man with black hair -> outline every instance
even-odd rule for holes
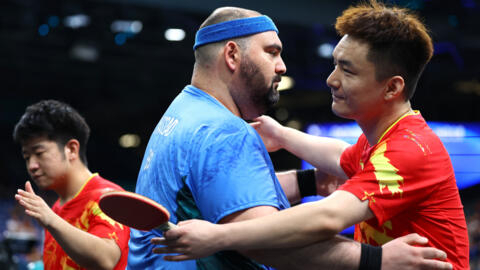
[[[414,265],[428,269],[465,269],[469,268],[468,253],[468,240],[465,220],[452,166],[449,156],[439,139],[428,126],[419,112],[412,109],[410,101],[421,73],[433,54],[433,44],[424,26],[418,18],[406,9],[385,6],[372,0],[346,9],[337,19],[336,30],[342,37],[333,52],[335,66],[327,81],[332,93],[332,110],[338,116],[356,121],[363,132],[357,143],[351,146],[340,140],[311,136],[293,129],[281,126],[271,118],[264,116],[255,119],[254,126],[261,136],[268,150],[273,151],[283,148],[312,164],[326,176],[332,175],[346,182],[330,195],[321,201],[303,204],[258,218],[221,225],[191,220],[179,223],[179,227],[165,233],[165,238],[154,239],[155,243],[166,246],[153,250],[159,253],[174,253],[164,258],[173,261],[180,261],[203,257],[221,250],[273,250],[298,248],[316,250],[317,268],[333,262],[360,262],[360,269],[377,269],[384,268],[405,269],[409,267],[392,264],[392,259],[387,257],[387,248],[401,237],[413,233],[429,238],[428,246],[444,250],[448,255],[445,262],[430,259],[438,258],[431,253]],[[317,249],[322,242],[330,243],[337,233],[357,223],[354,238],[361,243],[361,254],[354,261],[355,249],[342,254],[337,245]],[[297,181],[305,175],[292,173],[291,180],[281,185],[296,188],[296,192],[287,191],[293,199],[303,185],[297,186]],[[315,182],[310,189],[315,192]]]
[[[87,166],[86,147],[90,133],[90,129],[84,119],[77,111],[67,104],[54,100],[44,100],[27,107],[25,113],[15,127],[13,134],[14,141],[22,145],[22,152],[29,175],[38,187],[56,192],[59,197],[51,209],[40,196],[36,195],[29,180],[25,185],[25,190],[19,189],[15,197],[19,204],[23,206],[27,215],[34,217],[45,229],[45,238],[43,254],[43,258],[45,269],[124,269],[127,262],[129,228],[116,222],[104,214],[99,207],[98,202],[101,195],[107,191],[118,190],[124,190],[119,186],[102,178],[96,173],[92,174]]]

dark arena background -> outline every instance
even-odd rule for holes
[[[0,238],[4,244],[0,247],[0,270],[35,261],[35,248],[40,241],[35,239],[28,243],[13,243],[8,241],[8,225],[20,221],[29,226],[29,221],[16,206],[14,195],[17,189],[22,187],[28,176],[19,146],[13,143],[12,136],[13,127],[28,106],[42,99],[56,99],[69,103],[85,117],[91,128],[91,136],[87,153],[90,170],[121,185],[128,190],[134,190],[137,173],[151,132],[171,101],[190,80],[194,60],[192,47],[196,30],[212,10],[221,6],[237,6],[256,10],[269,16],[276,22],[284,49],[282,56],[288,68],[280,101],[268,114],[283,124],[305,131],[313,125],[327,127],[333,124],[350,124],[331,113],[331,95],[325,81],[333,67],[331,53],[338,39],[333,27],[336,18],[343,10],[357,1],[320,1],[316,0],[276,1],[106,0],[1,0],[0,5],[0,131],[1,150],[0,169],[2,176],[0,183]],[[480,0],[399,0],[387,2],[415,10],[424,20],[434,40],[435,52],[420,81],[411,106],[420,111],[426,120],[440,124],[439,131],[446,141],[455,145],[448,149],[454,162],[457,179],[466,179],[460,190],[469,228],[472,269],[480,269],[480,183]],[[304,167],[301,160],[284,151],[270,154],[277,171]],[[54,194],[38,191],[51,203],[56,199]],[[31,230],[40,230],[34,222]]]

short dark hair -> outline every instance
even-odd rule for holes
[[[73,108],[68,104],[55,100],[43,100],[27,107],[25,112],[19,121],[15,126],[13,133],[13,138],[15,142],[22,144],[31,139],[44,136],[58,144],[59,148],[64,147],[69,140],[74,139],[78,140],[80,144],[79,149],[79,155],[82,162],[87,166],[86,152],[86,148],[90,133],[90,129],[83,117]]]
[[[416,15],[412,14],[409,10],[403,8],[393,7],[386,7],[385,5],[374,0],[370,0],[370,3],[361,3],[345,10],[341,16],[337,18],[335,26],[337,31],[341,36],[348,35],[354,38],[367,43],[370,47],[367,59],[375,64],[376,74],[376,79],[380,81],[392,76],[399,75],[405,80],[405,99],[408,100],[412,98],[419,78],[425,67],[433,55],[433,48],[432,41],[425,26]]]

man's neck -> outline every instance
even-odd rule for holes
[[[59,195],[60,203],[62,205],[74,198],[89,179],[91,178],[92,174],[83,164],[72,167],[65,177],[65,181],[61,187],[54,191]]]
[[[217,100],[235,115],[241,117],[241,113],[233,100],[231,96],[226,83],[222,81],[215,77],[215,72],[211,72],[214,74],[208,74],[204,70],[200,69],[195,69],[192,79],[191,84],[201,90],[205,92]]]
[[[378,117],[366,120],[357,120],[358,125],[359,125],[366,137],[371,147],[372,146],[378,143],[381,138],[390,126],[403,116],[407,114],[412,112],[410,101],[401,105],[396,106],[392,106],[392,109],[387,111]]]

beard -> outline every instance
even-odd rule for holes
[[[252,104],[258,110],[262,113],[269,109],[278,102],[280,97],[278,92],[274,85],[275,82],[280,82],[281,78],[281,75],[276,74],[270,83],[268,85],[267,79],[265,75],[261,73],[259,67],[246,55],[240,66],[240,74],[244,80],[246,89],[245,89],[247,97]]]

